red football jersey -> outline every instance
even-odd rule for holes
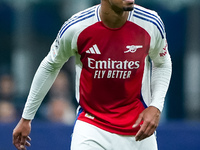
[[[135,5],[134,10],[129,12],[128,18],[126,22],[122,27],[114,29],[109,28],[104,25],[99,16],[99,10],[102,5],[97,5],[86,10],[79,12],[66,21],[59,32],[57,37],[53,44],[47,57],[43,60],[36,76],[36,82],[34,82],[27,102],[24,110],[23,117],[32,119],[43,97],[48,90],[49,85],[52,84],[53,80],[61,67],[71,56],[75,56],[76,62],[76,98],[81,107],[79,111],[77,119],[87,122],[107,131],[114,133],[125,135],[135,135],[140,127],[132,128],[140,113],[148,106],[154,106],[162,111],[165,96],[168,86],[170,78],[170,57],[168,51],[163,22],[156,12],[146,9],[140,6]],[[151,76],[156,69],[152,71],[152,64],[159,66],[162,69],[151,78]],[[46,78],[39,78],[43,76]]]
[[[80,59],[83,65],[80,77],[80,86],[79,90],[80,94],[80,105],[83,109],[83,112],[79,115],[78,119],[88,122],[106,130],[113,132],[128,134],[135,133],[139,129],[133,129],[132,127],[138,116],[145,108],[142,102],[141,91],[141,87],[144,68],[144,64],[150,45],[150,36],[143,28],[129,21],[128,21],[121,27],[117,29],[111,29],[107,27],[100,21],[83,30],[79,35],[77,40],[78,52],[81,57]]]

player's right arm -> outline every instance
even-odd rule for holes
[[[47,56],[45,57],[39,66],[37,70],[33,79],[29,93],[23,112],[21,120],[19,122],[13,131],[13,143],[18,150],[26,150],[26,146],[30,146],[30,143],[28,142],[30,139],[29,135],[31,130],[31,120],[33,120],[35,115],[45,96],[51,87],[64,63],[75,53],[72,51],[71,44],[73,36],[69,30],[69,32],[65,32],[65,33],[62,37],[58,35],[51,47],[51,49]]]
[[[15,147],[19,150],[26,150],[25,146],[30,146],[30,142],[29,144],[28,142],[30,138],[29,136],[31,129],[31,120],[33,120],[36,113],[45,96],[56,78],[57,75],[62,65],[60,62],[59,64],[54,62],[50,62],[50,53],[48,56],[44,58],[36,72],[36,73],[32,82],[32,83],[28,97],[24,108],[21,120],[19,122],[13,131],[13,143]]]
[[[18,150],[26,150],[25,146],[30,146],[30,144],[28,143],[30,131],[31,131],[31,120],[33,120],[36,113],[45,96],[56,78],[57,74],[58,74],[62,64],[52,63],[49,62],[48,57],[50,56],[48,56],[44,58],[36,72],[36,73],[32,82],[31,88],[23,111],[22,117],[15,129],[13,131],[13,143]]]
[[[31,130],[31,120],[33,120],[36,113],[41,103],[54,81],[62,65],[61,64],[59,68],[56,64],[56,68],[54,65],[57,63],[50,63],[47,56],[41,63],[36,73],[32,82],[31,88],[29,93],[25,107],[23,111],[22,117],[21,119],[13,131],[13,143],[15,147],[19,150],[24,150],[26,149],[25,146],[30,146],[30,143],[28,143],[29,138],[30,139],[29,135]]]

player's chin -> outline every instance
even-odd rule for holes
[[[126,6],[128,7],[123,7],[123,10],[126,11],[131,11],[135,8],[130,6],[128,6],[130,7]]]

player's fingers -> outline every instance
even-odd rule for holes
[[[26,150],[26,147],[24,145],[20,145],[20,149],[18,150]]]
[[[26,141],[25,146],[31,147],[29,146],[31,146],[30,142]]]
[[[143,118],[142,114],[140,114],[134,125],[131,127],[135,128],[138,127],[141,122]]]
[[[144,135],[148,126],[148,123],[144,122],[141,127],[139,131],[137,133],[135,137],[136,141],[140,141],[141,139]]]
[[[14,139],[13,144],[18,150],[20,146],[20,141],[16,140],[15,141]]]
[[[25,147],[28,137],[29,136],[24,136],[26,135],[22,136],[21,135],[20,147],[21,149],[19,150],[26,150],[26,147]]]
[[[156,128],[152,128],[151,126],[148,126],[144,132],[140,137],[138,140],[139,141],[140,141],[150,136],[154,133]]]
[[[28,135],[26,141],[25,146],[31,147],[30,146],[32,145],[30,143],[31,139]]]
[[[22,136],[21,139],[20,143],[21,145],[25,145],[27,137],[28,136]]]
[[[31,139],[28,135],[27,137],[27,141],[31,141]]]
[[[20,135],[18,134],[13,134],[13,140],[12,138],[13,142],[12,140],[14,146],[18,149],[20,148]]]
[[[17,144],[19,140],[18,141],[18,136],[14,136],[13,134],[13,138],[12,141],[15,146]]]
[[[141,128],[145,129],[141,131],[143,132],[142,133],[138,135],[137,140],[140,141],[152,135],[155,131],[158,125],[156,122],[152,121],[145,121],[143,125],[147,125],[146,126],[147,127],[145,128],[143,128],[144,127],[146,127],[145,126],[142,126]]]

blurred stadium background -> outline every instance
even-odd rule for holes
[[[20,118],[33,76],[39,64],[48,52],[51,45],[64,21],[76,12],[101,2],[99,0],[7,0],[0,0],[0,135],[0,150],[14,150],[12,143],[12,131]],[[170,52],[173,64],[173,72],[170,87],[167,96],[160,124],[157,131],[159,150],[200,150],[200,52],[200,0],[136,0],[136,3],[158,12],[165,24]],[[74,70],[73,65],[74,63],[73,58],[63,66],[64,80],[62,74],[60,78],[47,95],[34,120],[32,126],[32,146],[28,150],[49,150],[54,149],[59,150],[64,149],[68,150],[73,126],[75,109],[77,105],[74,96]],[[65,89],[65,93],[57,89]]]

